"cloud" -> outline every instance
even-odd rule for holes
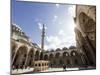
[[[54,19],[57,19],[59,17],[56,15],[54,15]]]
[[[64,23],[60,22],[59,21],[59,25],[62,25]]]
[[[47,36],[46,38],[50,45],[52,42],[52,44],[59,45],[61,41],[60,40],[58,36]]]
[[[55,4],[58,9],[60,5],[59,4]]]
[[[47,26],[45,24],[45,30],[47,30]]]
[[[75,7],[76,9],[75,5],[71,5],[73,6],[69,6],[68,11],[69,15],[75,17]]]
[[[38,22],[38,26],[41,31],[42,29],[42,23]]]
[[[42,30],[42,26],[43,24],[39,22],[38,21],[38,26],[40,30]],[[47,26],[45,24],[45,29],[47,29]]]
[[[75,44],[73,37],[76,37],[71,35],[69,36],[68,37],[62,29],[61,28],[58,32],[58,34],[54,36],[53,35],[49,36],[46,37],[46,41],[48,42],[48,45],[45,45],[49,48],[47,49],[52,49],[53,48],[54,49],[59,48],[68,47],[72,45],[76,45]]]
[[[48,45],[44,45],[44,49],[47,50],[49,48]],[[41,49],[41,44],[39,44],[38,45]]]
[[[62,29],[60,30],[59,30],[58,34],[62,36],[65,36],[66,35]]]
[[[56,15],[54,15],[53,18],[53,22],[55,22],[57,20],[58,16]]]

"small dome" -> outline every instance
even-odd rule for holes
[[[67,50],[68,48],[67,47],[63,47],[62,50]]]
[[[18,25],[13,23],[12,26],[18,28],[18,30],[22,31],[22,30]]]
[[[77,47],[73,46],[70,46],[69,49],[75,49]]]
[[[56,51],[60,51],[62,49],[58,48],[57,47]]]

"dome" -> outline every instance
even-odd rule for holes
[[[21,26],[20,28],[17,24],[13,23],[12,26],[16,28],[21,31],[22,31]]]
[[[67,50],[68,48],[67,47],[63,47],[62,50]]]
[[[60,51],[62,49],[58,48],[57,47],[56,51]]]
[[[73,46],[70,46],[69,49],[75,49],[77,47]]]

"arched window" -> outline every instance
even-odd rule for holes
[[[42,66],[44,66],[44,63],[42,63]]]
[[[80,24],[83,24],[87,22],[88,20],[88,16],[83,12],[82,11],[79,15],[79,20]]]
[[[48,60],[48,55],[44,55],[44,60]]]
[[[39,60],[39,51],[37,50],[35,54],[35,60]]]
[[[64,58],[70,55],[66,52],[63,52],[63,58]]]
[[[43,52],[41,52],[40,55],[40,60],[43,60]]]
[[[37,64],[34,65],[37,66]]]
[[[75,51],[72,51],[71,54],[71,56],[77,56],[79,54]]]
[[[60,57],[60,53],[56,53],[55,58],[59,58]]]
[[[49,56],[49,58],[50,60],[54,58],[54,55],[51,53]]]
[[[79,16],[79,24],[81,28],[84,32],[86,31],[85,26],[86,28],[86,24],[89,18],[88,17],[84,12],[81,12]]]
[[[27,66],[28,66],[32,67],[33,63],[34,55],[34,49],[33,48],[31,49],[30,50],[28,54],[27,62]]]
[[[40,62],[39,64],[39,68],[41,66]]]

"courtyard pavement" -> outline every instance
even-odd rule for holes
[[[17,70],[12,70],[12,74],[25,74],[26,72],[26,74],[30,73],[28,74],[32,73],[36,73],[47,72],[51,72],[64,71],[63,68],[50,68],[46,70],[37,72],[34,72],[34,69],[32,68],[29,69],[29,68],[25,69],[17,69],[19,70],[15,69]],[[75,70],[80,70],[77,68],[66,68],[66,71]]]
[[[50,68],[46,70],[42,71],[38,71],[36,72],[35,73],[34,68],[19,69],[18,70],[16,69],[17,70],[12,70],[12,74],[27,74],[38,73],[51,72],[59,72],[68,71],[72,71],[85,70],[95,69],[95,67],[89,67],[85,68],[81,67],[80,68],[76,67],[77,68],[66,68],[66,70],[65,70],[62,68]]]
[[[24,69],[20,69],[16,70],[18,69],[12,70],[12,74],[18,74],[30,72],[33,72],[34,68],[28,68]]]

